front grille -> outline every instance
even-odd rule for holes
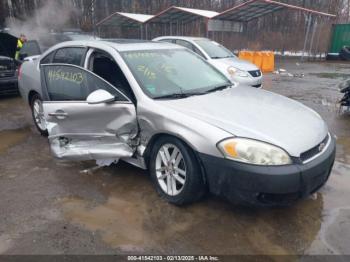
[[[15,71],[0,71],[0,78],[11,77],[13,77],[15,75]]]
[[[248,71],[251,76],[254,77],[260,77],[262,75],[260,70],[255,70],[253,71]]]
[[[0,72],[9,71],[13,71],[15,67],[15,66],[14,62],[10,59],[6,59],[8,58],[4,59],[0,59]]]
[[[309,150],[305,152],[300,155],[301,161],[304,162],[310,159],[316,155],[323,151],[328,142],[329,138],[329,135],[327,135],[325,139],[320,143],[314,147]]]

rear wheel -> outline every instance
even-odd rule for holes
[[[45,120],[44,117],[42,102],[42,101],[41,97],[37,94],[34,94],[31,100],[31,104],[32,116],[34,123],[40,134],[44,136],[48,136],[48,133]]]
[[[339,55],[343,61],[344,60],[349,61],[350,59],[350,47],[348,46],[344,46],[341,50],[339,54]]]
[[[159,194],[169,202],[176,205],[182,205],[194,202],[201,198],[205,191],[205,186],[198,162],[192,150],[186,145],[178,139],[171,137],[162,137],[154,145],[151,153],[150,166],[151,178]]]

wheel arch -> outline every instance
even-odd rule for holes
[[[40,97],[40,95],[37,91],[31,90],[28,94],[28,104],[31,106],[32,99],[34,95],[39,95]]]
[[[185,139],[177,134],[162,132],[160,133],[154,134],[149,140],[146,146],[146,148],[143,154],[143,157],[145,161],[147,168],[149,168],[149,163],[152,149],[157,140],[161,138],[162,137],[172,137],[177,139],[184,143],[193,153],[200,167],[204,183],[207,184],[206,174],[203,163],[202,162],[195,147]]]

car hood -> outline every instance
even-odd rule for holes
[[[8,57],[15,58],[15,55],[17,47],[17,38],[7,33],[0,33],[0,56],[4,56]]]
[[[299,157],[300,154],[312,148],[321,142],[327,135],[328,129],[325,123],[317,113],[300,103],[283,96],[263,90],[255,89],[244,86],[238,86],[205,95],[188,97],[184,99],[169,100],[161,102],[174,109],[183,113],[188,116],[194,117],[226,131],[234,136],[244,137],[267,142],[278,146],[284,149],[292,156]]]
[[[220,59],[211,59],[210,62],[217,67],[226,71],[229,66],[232,66],[241,70],[246,71],[252,71],[259,70],[259,68],[254,64],[248,61],[243,60],[238,58],[224,58]]]

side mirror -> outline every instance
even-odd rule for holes
[[[102,89],[100,89],[93,92],[88,96],[86,101],[87,101],[88,104],[97,104],[113,102],[115,99],[115,97],[113,95],[106,91]]]

